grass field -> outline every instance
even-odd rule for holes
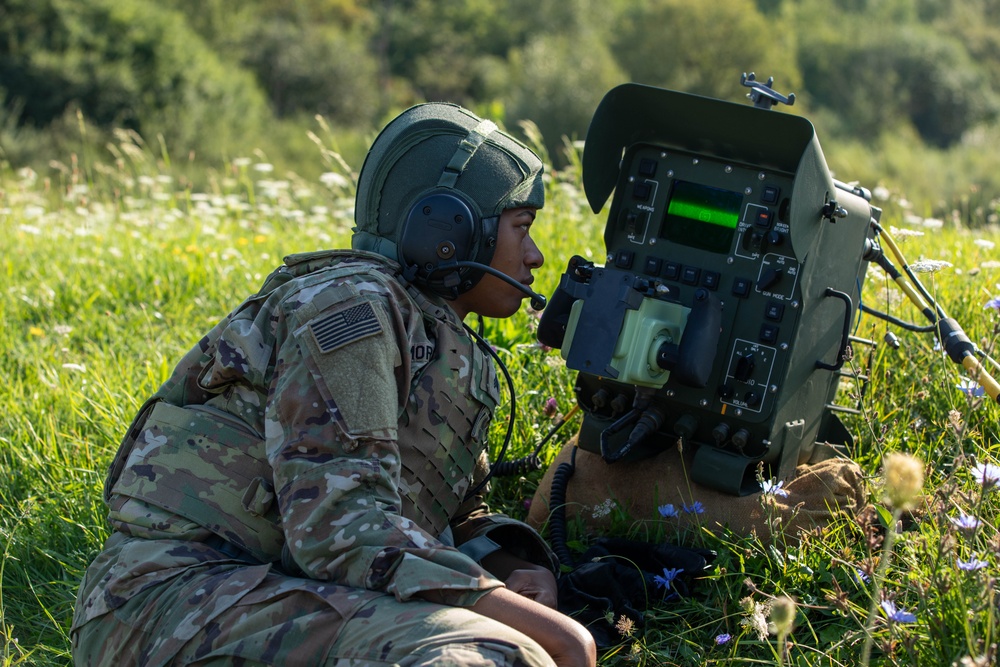
[[[105,469],[138,405],[165,380],[177,358],[258,284],[288,253],[348,245],[354,192],[342,166],[328,153],[330,172],[313,184],[275,173],[256,159],[234,160],[206,192],[189,192],[137,143],[123,136],[114,161],[68,161],[54,181],[26,171],[0,174],[0,471],[0,658],[3,664],[69,665],[68,633],[75,593],[83,571],[107,535],[101,491]],[[699,535],[698,540],[719,553],[715,570],[691,598],[651,611],[645,636],[626,636],[601,664],[694,665],[856,665],[864,660],[887,665],[987,665],[995,661],[1000,613],[994,591],[1000,557],[999,494],[974,466],[1000,462],[998,408],[973,390],[928,334],[909,333],[865,318],[858,335],[880,341],[888,330],[897,334],[903,346],[856,350],[859,359],[874,354],[863,414],[847,421],[858,442],[854,456],[869,477],[869,494],[886,524],[896,525],[882,492],[882,461],[887,452],[909,452],[922,463],[926,478],[914,521],[885,539],[846,518],[793,544],[773,544],[745,534]],[[1000,323],[1000,234],[986,222],[974,230],[907,217],[905,208],[889,203],[883,225],[894,228],[906,257],[932,270],[920,278],[984,351],[995,351]],[[509,321],[486,322],[487,335],[509,364],[519,396],[512,455],[526,454],[552,424],[545,407],[551,398],[563,414],[572,407],[572,377],[556,354],[534,345],[533,319],[523,311]],[[603,220],[589,213],[573,168],[551,178],[547,208],[532,231],[549,258],[535,285],[550,294],[570,254],[603,258]],[[531,496],[540,474],[499,482],[491,503],[517,515]],[[879,270],[871,270],[865,294],[911,322],[918,316]],[[777,636],[766,631],[770,603],[784,597],[794,600],[790,624]],[[575,426],[571,422],[542,453],[550,461]],[[495,423],[497,441],[506,420]]]

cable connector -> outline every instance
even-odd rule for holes
[[[967,336],[959,323],[954,318],[943,318],[937,323],[938,335],[944,349],[954,363],[962,364],[965,357],[976,354],[976,346]]]

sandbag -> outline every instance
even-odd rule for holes
[[[526,522],[541,529],[550,519],[552,480],[561,464],[569,463],[575,449],[575,468],[566,486],[565,499],[566,516],[569,521],[579,519],[593,534],[601,534],[610,527],[614,511],[624,511],[632,521],[669,522],[681,529],[700,526],[717,533],[727,528],[738,534],[749,534],[754,530],[760,537],[771,538],[779,533],[793,540],[799,531],[824,525],[840,513],[856,516],[868,506],[862,470],[850,459],[836,457],[798,467],[793,477],[783,481],[778,492],[737,497],[690,482],[687,473],[691,468],[691,457],[672,447],[653,457],[633,462],[606,463],[600,455],[575,447],[575,438],[564,447],[547,470],[532,501]]]

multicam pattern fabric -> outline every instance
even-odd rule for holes
[[[400,605],[403,617],[423,605],[468,606],[501,583],[459,548],[481,555],[484,538],[533,562],[554,566],[551,551],[529,526],[489,512],[478,498],[465,500],[472,481],[486,470],[486,432],[499,396],[493,364],[471,339],[451,309],[399,280],[394,263],[368,253],[334,251],[293,256],[266,281],[261,291],[232,312],[185,356],[171,377],[141,409],[112,464],[105,490],[114,534],[85,576],[74,617],[74,654],[79,662],[166,664],[180,656],[209,655],[227,641],[267,647],[263,653],[288,661],[293,653],[329,651],[343,626],[364,609]],[[250,640],[230,625],[250,617],[265,626]],[[306,612],[322,619],[324,633],[308,639]]]

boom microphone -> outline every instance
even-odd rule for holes
[[[444,270],[466,267],[475,268],[491,275],[503,281],[522,292],[530,298],[530,304],[533,309],[540,311],[546,307],[547,302],[546,297],[532,290],[527,286],[521,283],[504,273],[490,266],[478,262],[470,261],[458,261],[456,262],[440,265],[431,270],[431,274]]]

